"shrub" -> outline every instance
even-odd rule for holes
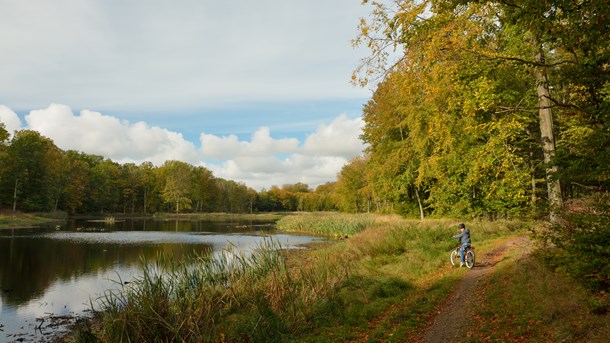
[[[598,291],[606,291],[610,289],[610,216],[608,210],[608,196],[601,196],[584,200],[579,200],[577,204],[570,204],[570,210],[566,211],[559,222],[543,232],[539,232],[536,236],[543,244],[540,255],[546,263],[570,275],[590,289]]]

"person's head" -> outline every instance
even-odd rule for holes
[[[458,229],[463,230],[465,229],[465,224],[461,223],[458,225]]]

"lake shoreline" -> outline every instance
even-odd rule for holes
[[[226,221],[190,220],[194,215],[167,218],[149,217],[145,219],[136,219],[116,217],[114,223],[101,217],[62,218],[58,221],[53,218],[38,219],[43,215],[23,214],[7,215],[3,212],[4,231],[0,231],[0,276],[0,304],[0,341],[24,339],[30,341],[62,334],[67,326],[88,318],[91,313],[86,305],[92,297],[96,299],[104,295],[107,290],[119,287],[133,283],[140,275],[143,260],[154,261],[161,255],[179,263],[188,258],[204,258],[218,255],[225,250],[244,252],[246,256],[263,244],[279,244],[287,249],[301,250],[302,245],[321,238],[275,231],[275,220],[267,220],[269,215],[250,216],[219,214],[215,217],[225,217]],[[10,218],[13,223],[30,223],[31,229],[15,230],[6,226]]]
[[[149,219],[162,221],[167,220],[173,220],[196,221],[204,220],[209,221],[224,221],[228,219],[243,220],[278,220],[289,213],[255,213],[251,214],[227,213],[186,213],[182,214],[168,213],[144,214],[126,214],[120,213],[100,215],[89,215],[85,214],[73,215],[68,215],[62,212],[54,213],[33,213],[11,212],[0,212],[0,230],[36,228],[44,225],[64,223],[70,219],[97,218],[104,220],[108,218],[112,218],[112,220],[144,220]]]
[[[0,230],[14,229],[35,228],[44,225],[55,223],[61,223],[67,221],[67,217],[64,213],[56,214],[51,213],[45,214],[38,213],[34,214],[15,212],[0,212]]]

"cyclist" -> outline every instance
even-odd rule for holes
[[[461,244],[460,253],[460,266],[461,268],[464,264],[465,260],[465,248],[470,247],[471,243],[470,233],[469,229],[464,226],[466,225],[462,223],[458,225],[458,229],[460,230],[460,234],[452,236],[455,238],[460,239]]]

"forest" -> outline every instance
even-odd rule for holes
[[[608,192],[610,181],[610,20],[610,9],[603,1],[538,1],[528,0],[494,1],[458,0],[446,1],[395,1],[389,2],[362,1],[374,7],[371,16],[361,21],[354,44],[371,50],[351,77],[354,84],[376,86],[372,97],[363,107],[364,128],[361,138],[367,145],[367,150],[344,166],[334,181],[311,190],[307,184],[277,185],[258,192],[242,183],[215,177],[210,170],[178,161],[167,161],[159,167],[149,163],[121,165],[101,156],[58,149],[50,139],[25,129],[10,136],[0,123],[0,208],[24,211],[65,211],[69,213],[241,212],[282,211],[329,211],[398,213],[408,217],[449,216],[496,218],[554,218],[570,200]]]
[[[362,19],[354,45],[369,48],[370,54],[353,74],[353,82],[361,85],[375,84],[376,89],[372,98],[363,108],[363,118],[366,124],[362,138],[368,145],[365,157],[345,166],[352,178],[366,180],[357,185],[349,182],[353,192],[378,204],[390,204],[400,213],[424,217],[430,215],[498,218],[548,216],[553,221],[570,200],[607,193],[610,185],[610,9],[605,2],[588,0],[570,1],[507,0],[495,1],[461,0],[439,1],[398,1],[384,2],[368,1],[374,8],[371,18]]]
[[[167,161],[158,167],[147,161],[138,165],[131,163],[120,164],[104,157],[71,150],[63,151],[56,146],[52,140],[33,130],[19,130],[11,136],[0,122],[0,209],[27,212],[48,212],[63,211],[69,214],[87,214],[91,215],[115,213],[130,215],[151,215],[159,212],[178,213],[206,212],[245,213],[277,211],[325,211],[337,209],[333,193],[333,184],[321,185],[314,191],[305,184],[299,183],[272,187],[258,192],[242,183],[215,177],[207,168],[175,160]]]

